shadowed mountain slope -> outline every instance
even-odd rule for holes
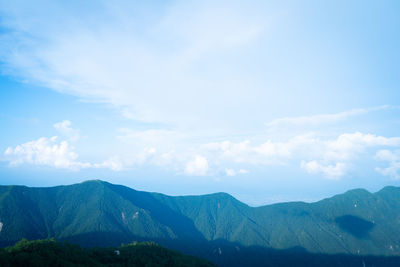
[[[234,248],[256,247],[283,250],[299,247],[311,253],[400,256],[400,187],[387,187],[376,193],[370,193],[366,190],[358,189],[313,203],[293,202],[276,204],[259,207],[250,207],[225,193],[218,193],[209,195],[172,197],[161,194],[137,191],[127,187],[96,180],[68,186],[60,186],[48,188],[32,188],[21,186],[0,186],[0,241],[3,246],[12,244],[23,238],[33,239],[53,237],[62,240],[66,239],[86,246],[99,246],[118,245],[136,240],[153,240],[170,247],[177,248],[187,253],[200,254],[199,246],[211,247],[221,241],[235,244]],[[211,254],[222,255],[224,251],[218,246],[213,248]]]
[[[21,240],[15,246],[0,249],[0,266],[6,267],[17,266],[25,267],[26,266],[36,266],[40,267],[53,266],[87,266],[94,267],[145,266],[174,266],[186,267],[188,266],[209,267],[216,266],[205,260],[198,258],[184,255],[178,252],[167,249],[151,242],[146,242],[140,243],[136,242],[119,247],[97,248],[87,249],[68,243],[61,243],[54,240],[34,240],[36,241]]]

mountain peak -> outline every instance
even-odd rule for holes
[[[101,184],[108,183],[104,181],[99,179],[90,179],[92,180],[87,180],[80,183],[80,184],[93,183],[99,183]]]
[[[400,243],[400,239],[393,229],[398,229],[398,221],[390,218],[398,212],[400,205],[399,188],[391,186],[373,194],[363,189],[356,189],[315,203],[291,202],[264,206],[259,208],[250,207],[224,192],[195,196],[169,196],[161,194],[138,191],[125,186],[113,184],[96,179],[68,186],[45,188],[35,188],[25,187],[21,190],[11,190],[6,186],[0,186],[0,221],[1,225],[0,244],[10,244],[24,237],[31,239],[51,237],[58,239],[65,239],[88,246],[99,245],[106,246],[129,242],[136,239],[145,240],[158,240],[175,247],[187,242],[213,242],[219,240],[226,242],[234,242],[235,246],[254,246],[285,249],[296,246],[300,246],[309,251],[316,252],[367,254],[394,255],[399,252],[386,247],[376,247],[376,243],[395,244]],[[221,253],[225,254],[225,249],[221,249]],[[190,249],[185,245],[182,249]]]
[[[365,189],[361,188],[357,188],[355,189],[349,190],[346,192],[344,193],[347,195],[357,195],[359,196],[364,195],[368,195],[372,194],[372,193]]]

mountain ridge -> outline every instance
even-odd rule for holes
[[[359,191],[363,191],[372,194],[376,194],[382,191],[391,190],[400,190],[400,185],[399,187],[391,185],[385,186],[378,190],[374,192],[368,190],[364,188],[356,188],[350,189],[342,193],[333,194],[333,195],[313,201],[304,201],[300,200],[288,201],[277,202],[259,205],[256,206],[250,205],[238,199],[232,195],[226,192],[220,191],[211,193],[201,194],[195,195],[197,194],[179,195],[170,195],[153,191],[149,191],[139,190],[120,184],[114,184],[104,180],[98,179],[89,179],[78,183],[58,185],[52,186],[35,186],[17,185],[19,184],[13,185],[0,185],[0,188],[7,187],[22,187],[34,189],[41,189],[56,188],[61,187],[59,188],[89,183],[95,183],[104,184],[117,185],[127,187],[135,191],[162,195],[170,197],[198,197],[209,196],[226,195],[252,208],[256,208],[260,207],[269,206],[277,204],[292,203],[303,203],[310,204],[318,202],[338,196]]]
[[[223,192],[196,196],[169,196],[161,193],[140,191],[124,186],[112,184],[101,180],[90,180],[78,184],[50,187],[0,186],[0,220],[2,227],[0,234],[0,244],[5,245],[14,243],[22,238],[35,239],[53,237],[60,240],[66,240],[86,246],[99,246],[118,245],[136,240],[141,241],[155,241],[172,248],[203,257],[213,253],[220,256],[221,247],[213,248],[212,253],[205,248],[200,256],[199,249],[190,243],[211,247],[221,241],[231,243],[233,248],[256,247],[283,250],[300,247],[309,253],[400,256],[400,188],[390,186],[373,193],[363,189],[356,189],[311,203],[303,202],[288,202],[252,207]]]

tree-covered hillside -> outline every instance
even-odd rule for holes
[[[189,267],[193,266],[198,267],[212,267],[214,265],[202,259],[191,256],[187,256],[175,251],[170,250],[151,242],[133,243],[119,247],[96,248],[86,249],[79,246],[66,243],[61,243],[54,240],[43,240],[29,241],[25,239],[10,247],[4,248],[0,250],[0,266],[7,267],[19,266],[24,267],[30,266],[34,267],[59,266],[86,266],[97,267],[110,266],[114,267],[125,266],[150,266]]]
[[[32,188],[21,186],[0,186],[0,242],[2,246],[11,245],[23,238],[34,239],[54,238],[58,240],[67,240],[87,247],[100,246],[117,246],[134,241],[155,241],[160,244],[190,254],[207,258],[220,263],[227,262],[251,248],[265,250],[291,251],[298,248],[308,253],[330,255],[337,254],[363,256],[369,255],[382,256],[400,256],[400,187],[387,187],[376,193],[358,189],[313,203],[296,202],[275,204],[254,208],[242,203],[226,193],[221,193],[199,196],[170,197],[162,194],[137,191],[130,188],[96,180],[73,185],[47,188]]]

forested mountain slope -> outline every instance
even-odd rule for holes
[[[23,238],[34,239],[53,237],[60,240],[67,240],[86,246],[97,246],[118,245],[136,240],[152,240],[182,251],[211,258],[224,255],[224,250],[234,249],[229,253],[250,247],[283,250],[298,248],[313,253],[334,254],[339,253],[357,255],[377,255],[396,256],[400,255],[400,187],[387,187],[376,193],[370,193],[366,190],[358,189],[313,203],[293,202],[276,204],[259,207],[250,207],[225,193],[219,193],[207,195],[174,197],[161,194],[137,191],[127,187],[96,180],[73,185],[44,188],[31,188],[23,186],[0,186],[0,241],[3,246],[12,244]]]

